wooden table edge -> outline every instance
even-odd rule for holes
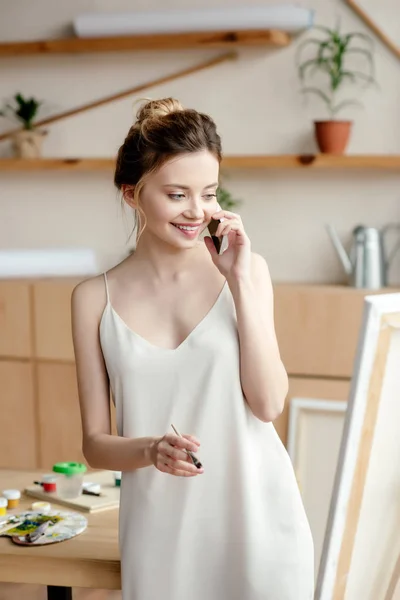
[[[46,570],[43,569],[43,557],[28,555],[1,555],[0,582],[7,583],[17,583],[52,586],[79,587],[96,589],[121,590],[120,561],[108,561],[72,559],[46,557]]]

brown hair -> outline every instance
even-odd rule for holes
[[[209,116],[192,109],[184,109],[178,100],[171,98],[165,98],[158,100],[148,101],[138,110],[135,123],[130,129],[123,143],[118,152],[114,180],[116,186],[120,191],[123,186],[134,186],[133,200],[139,219],[140,229],[137,236],[139,238],[145,227],[144,215],[139,202],[139,195],[147,177],[162,166],[165,162],[174,156],[184,153],[189,153],[207,150],[213,154],[220,162],[222,157],[221,140],[217,132],[215,123]]]

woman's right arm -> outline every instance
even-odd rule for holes
[[[192,465],[183,449],[197,451],[199,446],[197,440],[188,435],[183,439],[171,434],[162,437],[127,438],[111,435],[110,397],[109,382],[99,339],[99,325],[105,302],[104,282],[102,276],[81,283],[73,290],[71,307],[72,323],[72,333],[75,357],[83,437],[83,453],[89,465],[94,468],[123,471],[133,470],[153,465],[161,471],[182,476],[199,474],[198,470]]]

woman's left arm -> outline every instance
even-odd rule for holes
[[[288,377],[281,359],[275,332],[274,321],[273,290],[268,267],[265,260],[260,255],[252,254],[251,259],[251,277],[227,279],[235,303],[240,347],[240,374],[243,392],[249,406],[255,416],[265,422],[273,421],[279,416],[283,409],[288,390]]]
[[[264,258],[251,252],[251,245],[239,215],[225,210],[220,210],[213,215],[213,219],[221,219],[216,232],[217,236],[227,235],[229,243],[228,249],[220,255],[216,252],[210,237],[205,237],[205,242],[214,263],[227,280],[235,303],[240,347],[240,374],[243,393],[250,408],[255,416],[265,422],[273,421],[279,416],[283,409],[288,389],[288,376],[281,360],[275,332],[274,321],[273,290],[268,267]]]

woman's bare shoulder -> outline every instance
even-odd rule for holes
[[[78,314],[92,318],[99,319],[103,311],[107,301],[107,297],[104,274],[100,274],[100,275],[84,280],[77,284],[72,293],[71,300],[71,309],[73,317]]]
[[[72,293],[72,307],[78,307],[82,305],[91,306],[95,312],[102,311],[107,301],[107,290],[106,285],[110,282],[112,283],[124,276],[126,265],[128,259],[125,259],[105,272],[93,277],[84,280],[77,284]],[[130,264],[130,272],[133,272],[132,266]],[[133,263],[131,256],[130,263]]]
[[[86,279],[78,283],[73,290],[72,295],[72,300],[79,301],[89,299],[93,300],[97,296],[101,294],[102,290],[104,294],[105,286],[105,282],[104,273],[96,276]]]

